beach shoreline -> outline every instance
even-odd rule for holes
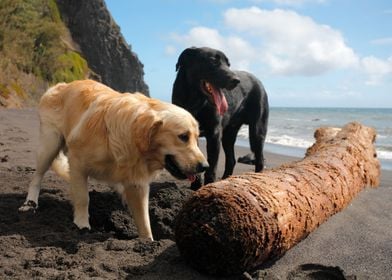
[[[370,108],[315,108],[309,107],[305,108],[297,107],[271,107],[270,111],[266,141],[265,150],[280,154],[303,157],[305,151],[307,147],[311,146],[314,141],[314,133],[317,128],[322,127],[341,127],[350,122],[355,121],[376,129],[377,134],[375,144],[377,154],[383,169],[392,170],[392,133],[390,121],[392,117],[392,109]],[[239,131],[237,140],[237,144],[248,147],[248,126],[244,125]]]
[[[150,242],[136,239],[131,217],[116,194],[104,184],[93,182],[90,186],[91,214],[93,231],[82,236],[72,226],[72,207],[69,201],[67,184],[50,171],[45,177],[40,198],[40,207],[38,212],[32,215],[21,215],[16,211],[25,198],[28,185],[35,167],[35,153],[38,142],[39,123],[36,109],[0,109],[0,176],[2,184],[0,191],[0,245],[3,249],[0,255],[0,278],[9,279],[20,279],[37,278],[46,279],[63,278],[146,279],[187,279],[215,279],[198,272],[189,267],[181,257],[170,232],[173,221],[184,200],[192,194],[187,181],[178,181],[164,172],[151,184],[150,212],[153,228],[153,233],[158,241]],[[381,181],[379,188],[366,188],[355,197],[347,208],[333,216],[283,256],[247,273],[255,279],[260,275],[269,279],[287,279],[289,275],[294,276],[302,275],[300,279],[310,279],[305,277],[306,271],[317,271],[346,277],[354,276],[358,279],[391,279],[392,259],[392,231],[390,230],[392,218],[392,171],[382,169],[381,174]],[[271,168],[302,158],[282,155],[265,151],[266,168]],[[233,174],[240,174],[253,171],[254,166],[237,163]],[[224,165],[224,154],[222,148],[216,177],[222,177]],[[249,153],[249,148],[235,145],[236,158]],[[205,153],[205,142],[202,138],[200,145]],[[237,275],[230,279],[238,279]]]
[[[289,158],[287,159],[293,158],[297,158],[299,159],[304,157],[306,152],[306,148],[299,147],[289,146],[278,144],[269,143],[265,143],[264,148],[264,152],[272,154],[276,156],[286,156]],[[382,169],[386,171],[392,171],[392,160],[385,159],[383,158],[379,158],[379,160],[381,165],[381,169]],[[248,140],[244,139],[237,139],[236,144],[239,148],[242,148],[249,149],[249,145]]]

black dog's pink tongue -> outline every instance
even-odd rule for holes
[[[213,97],[215,105],[216,105],[219,115],[223,116],[222,115],[228,110],[228,104],[226,99],[222,91],[214,86],[210,84],[211,88],[211,93]]]

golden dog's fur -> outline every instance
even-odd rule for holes
[[[204,171],[209,166],[198,147],[197,141],[199,134],[198,125],[195,119],[186,111],[174,105],[149,98],[141,94],[121,94],[100,83],[90,80],[59,84],[49,89],[42,97],[39,105],[40,127],[40,145],[37,155],[37,168],[30,185],[26,201],[18,210],[25,211],[37,209],[41,180],[51,164],[55,171],[70,182],[71,199],[74,207],[74,223],[80,228],[90,228],[88,210],[89,197],[88,199],[87,178],[92,177],[114,184],[122,184],[124,198],[133,215],[140,237],[152,239],[148,210],[148,202],[149,184],[156,172],[166,167],[173,175],[182,179]]]

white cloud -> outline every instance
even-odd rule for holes
[[[220,29],[229,32],[228,36],[219,30],[202,26],[193,27],[186,34],[172,34],[173,45],[183,48],[193,46],[207,46],[219,49],[225,52],[229,58],[234,69],[250,70],[254,72],[261,70],[280,75],[314,76],[340,69],[349,69],[358,71],[365,74],[364,84],[375,86],[382,84],[388,77],[392,78],[392,57],[385,59],[369,56],[361,58],[345,43],[343,35],[338,31],[327,25],[319,24],[309,17],[303,16],[293,11],[280,9],[270,10],[265,10],[255,7],[244,9],[229,9],[224,12],[223,17],[224,28]],[[381,38],[372,41],[373,44],[392,44],[392,38]],[[167,54],[174,54],[177,49],[173,46],[169,46],[166,51]]]
[[[366,82],[367,85],[378,85],[382,83],[385,78],[392,75],[392,57],[389,57],[386,61],[380,59],[373,56],[367,56],[369,57],[364,57],[361,61],[361,66],[363,70],[368,76],[368,78]]]
[[[172,34],[172,39],[174,39],[177,43],[181,44],[185,47],[194,46],[198,47],[207,46],[213,48],[219,49],[226,53],[230,60],[235,66],[236,69],[241,69],[245,70],[249,69],[250,59],[255,55],[255,51],[253,47],[245,40],[238,36],[223,36],[215,29],[204,27],[199,26],[190,29],[188,33],[184,35]]]
[[[328,0],[248,0],[248,2],[253,3],[257,3],[270,2],[283,6],[301,6],[305,4],[311,3],[320,4],[326,3]],[[212,3],[221,4],[226,4],[231,2],[235,2],[235,0],[202,0],[204,1]]]
[[[221,49],[225,44],[226,39],[222,36],[221,36],[217,30],[210,28],[200,26],[194,27],[190,29],[188,33],[184,35],[173,34],[172,37],[176,42],[192,46],[209,46],[213,48]]]
[[[169,56],[175,55],[177,53],[177,49],[176,47],[172,45],[169,45],[165,47],[165,54]]]
[[[292,6],[301,6],[308,3],[312,3],[321,4],[326,2],[328,0],[252,0],[252,2],[260,3],[263,2],[272,2],[279,5]]]
[[[280,74],[291,75],[317,75],[328,71],[332,69],[350,67],[357,63],[358,59],[353,50],[347,46],[341,33],[326,25],[317,24],[312,18],[300,15],[294,11],[277,9],[275,10],[265,10],[255,7],[244,9],[229,9],[224,13],[225,25],[240,33],[247,34],[251,40],[256,40],[260,37],[260,50],[263,55],[263,59],[271,68],[272,72]]]
[[[256,7],[241,9],[229,9],[224,12],[224,29],[231,34],[223,35],[219,30],[202,26],[193,27],[185,35],[173,34],[172,39],[184,47],[195,46],[207,46],[224,51],[230,59],[234,68],[247,69],[254,67],[267,67],[270,73],[282,75],[303,75],[308,76],[319,75],[334,69],[351,67],[357,65],[359,60],[353,50],[347,46],[341,33],[326,25],[319,24],[309,17],[303,16],[293,11],[280,9],[272,10],[264,10]]]

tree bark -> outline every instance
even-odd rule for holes
[[[318,128],[315,133],[316,143],[308,149],[303,160],[286,164],[260,173],[248,173],[210,184],[197,191],[185,204],[178,216],[175,231],[176,243],[182,255],[188,263],[198,270],[209,274],[224,276],[241,273],[259,266],[265,262],[280,256],[304,238],[332,215],[344,209],[357,194],[366,186],[375,186],[379,185],[380,166],[373,144],[376,134],[375,130],[357,123],[349,123],[341,129],[333,128]]]

